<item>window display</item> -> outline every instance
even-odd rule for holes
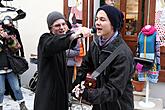
[[[138,12],[138,0],[127,0],[126,7],[126,33],[124,34],[129,35],[136,35],[137,33],[137,26]]]

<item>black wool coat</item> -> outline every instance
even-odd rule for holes
[[[36,91],[34,103],[34,110],[68,110],[68,105],[67,78],[68,77],[66,67],[66,57],[65,52],[68,48],[69,49],[71,41],[69,37],[70,36],[64,35],[60,36],[49,34],[51,33],[44,33],[40,38],[38,46],[38,71],[39,79],[38,79]],[[76,41],[73,41],[71,47],[75,46],[77,42]]]
[[[124,44],[123,46],[117,54],[115,58],[106,68],[97,78],[96,83],[97,88],[95,89],[85,89],[83,93],[82,98],[94,105],[92,110],[132,110],[134,109],[133,96],[133,89],[132,85],[131,80],[134,70],[133,59],[133,55],[130,49],[124,41],[120,35],[118,35],[114,40],[105,47],[101,47],[100,48],[99,43],[97,36],[96,39],[91,43],[90,48],[87,54],[84,58],[76,78],[75,82],[73,83],[73,87],[82,81],[85,80],[86,75],[89,71],[93,71],[116,49],[119,45]]]

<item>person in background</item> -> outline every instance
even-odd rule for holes
[[[115,3],[118,1],[114,0],[105,0],[105,5],[115,6]],[[121,20],[120,32],[124,24],[124,15],[121,11],[120,15],[121,13],[120,17],[121,15],[122,22]]]
[[[67,64],[67,69],[69,76],[68,80],[69,84],[68,82],[68,89],[70,94],[71,92],[71,86],[73,81],[74,79],[75,81],[74,76],[76,76],[77,71],[81,64],[83,56],[84,56],[84,49],[81,45],[81,44],[83,45],[82,41],[83,42],[82,38],[78,38],[80,39],[77,39],[77,43],[75,47],[71,49],[71,48],[66,50]],[[70,22],[68,20],[67,22],[67,26],[69,31],[72,31],[74,32],[79,28],[75,29],[77,28],[72,28],[72,26]]]
[[[12,48],[16,47],[16,42],[15,44],[16,40],[15,42],[16,39],[11,39],[17,36],[13,35],[9,35],[3,27],[3,22],[1,22],[0,25],[0,110],[3,110],[3,102],[5,90],[6,89],[5,86],[5,79],[7,80],[13,92],[14,96],[16,100],[19,104],[20,106],[20,110],[28,110],[26,106],[25,107],[25,102],[23,98],[23,95],[21,89],[19,85],[19,83],[16,73],[13,73],[10,65],[8,61],[7,54],[7,53],[11,54],[15,54],[14,53],[12,50]]]
[[[77,33],[72,33],[71,31],[67,31],[68,26],[67,28],[66,22],[64,17],[61,13],[57,11],[52,11],[54,12],[49,13],[47,17],[47,21],[48,27],[50,32],[49,32],[42,34],[39,40],[38,47],[38,54],[37,52],[38,58],[38,80],[37,84],[36,89],[34,104],[34,110],[68,110],[68,94],[67,81],[68,83],[67,77],[68,79],[66,60],[66,51],[67,49],[75,47],[77,43],[77,39],[79,36],[81,32],[82,34],[81,30],[76,32]],[[84,32],[83,34],[87,36]]]
[[[24,55],[24,50],[20,35],[20,34],[17,28],[14,26],[12,18],[9,16],[5,16],[3,20],[2,19],[3,23],[3,28],[7,31],[9,35],[15,35],[17,40],[18,40],[19,43],[21,47],[17,52],[14,53],[17,55],[22,57],[26,57]],[[5,81],[6,83],[5,82],[6,86],[6,90],[5,95],[9,95],[10,94],[13,99],[16,100],[16,97],[15,99],[14,94],[12,90],[7,81]],[[19,82],[20,88],[21,86],[21,80],[19,75],[17,75]]]
[[[70,92],[71,89],[71,85],[73,80],[74,70],[75,68],[74,67],[76,64],[75,57],[79,55],[79,50],[80,52],[79,47],[79,46],[77,43],[76,46],[73,48],[72,49],[70,48],[66,50],[67,63],[67,67],[68,77],[69,75],[68,80],[68,89],[70,94],[71,90]],[[68,20],[67,22],[67,26],[69,31],[72,31],[72,26],[70,22]]]
[[[115,4],[115,0],[105,0],[105,4],[112,6],[116,5]]]
[[[132,52],[123,39],[120,33],[121,25],[121,24],[123,20],[121,16],[121,11],[114,7],[109,5],[104,5],[97,9],[96,14],[95,24],[96,28],[96,34],[94,37],[93,41],[91,42],[89,50],[83,60],[78,72],[76,79],[73,83],[72,85],[73,91],[73,96],[85,100],[93,105],[93,109],[91,110],[133,110],[134,108],[133,95],[133,89],[131,81],[132,76],[134,72],[133,56]],[[120,46],[121,45],[122,45],[122,49],[118,52],[116,57],[114,59],[106,68],[96,79],[96,88],[86,88],[84,89],[81,82],[85,80],[88,72],[92,70],[93,71],[103,62],[110,54],[114,52],[114,50]]]
[[[4,24],[4,28],[10,30],[10,34],[15,34],[16,35],[16,39],[17,39],[21,46],[20,50],[17,52],[16,51],[16,55],[18,55],[22,57],[26,57],[24,55],[24,50],[22,42],[19,31],[18,30],[13,23],[13,21],[11,17],[9,16],[5,16],[3,20]]]

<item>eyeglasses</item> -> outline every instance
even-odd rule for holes
[[[59,24],[55,24],[50,27],[60,28],[62,26],[66,26],[66,23],[63,23]]]

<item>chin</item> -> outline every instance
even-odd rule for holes
[[[102,36],[102,34],[101,33],[97,33],[98,36]]]

